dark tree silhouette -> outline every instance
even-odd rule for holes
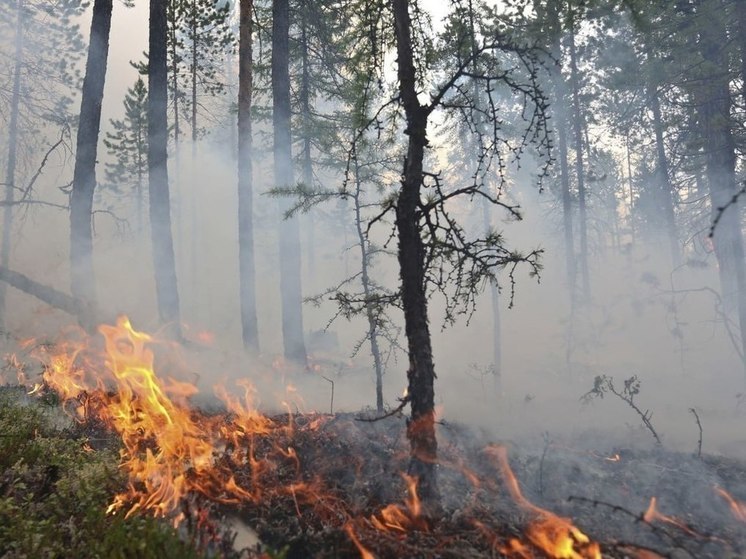
[[[150,0],[148,73],[148,172],[150,205],[149,209],[153,250],[153,258],[159,317],[165,323],[169,323],[178,333],[180,316],[179,300],[171,224],[169,187],[167,163],[168,155],[167,149],[168,139],[167,104],[168,99],[167,80],[167,23],[166,18],[167,0]]]
[[[96,0],[94,4],[86,71],[83,85],[72,193],[70,203],[70,224],[71,228],[70,247],[71,271],[71,290],[73,295],[93,310],[96,306],[96,291],[93,258],[93,240],[92,235],[93,201],[96,184],[95,171],[98,139],[100,131],[101,109],[106,72],[113,1],[109,0]],[[93,327],[93,312],[86,311],[81,314],[85,327]]]

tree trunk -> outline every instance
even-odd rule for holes
[[[239,29],[239,81],[238,104],[238,201],[240,302],[243,346],[248,350],[259,351],[256,305],[256,283],[253,228],[252,122],[251,118],[253,66],[252,55],[253,27],[253,0],[240,0]]]
[[[737,12],[736,16],[738,28],[738,38],[740,46],[741,68],[740,66],[741,78],[741,97],[742,95],[744,105],[746,105],[746,2],[742,1],[733,3]]]
[[[311,117],[310,88],[310,79],[308,36],[308,0],[304,0],[301,7],[301,82],[300,95],[303,141],[303,157],[302,161],[303,183],[309,188],[313,188],[313,163],[311,155],[312,142],[311,135],[312,126]],[[313,207],[306,214],[306,231],[308,272],[311,278],[315,277],[315,228]]]
[[[502,391],[502,371],[501,367],[502,359],[501,326],[499,300],[499,291],[497,283],[490,283],[490,293],[493,329],[492,347],[493,351],[493,380],[495,393],[499,395]],[[476,109],[474,118],[478,144],[478,156],[480,159],[485,151],[484,147],[482,114],[483,106],[477,82],[473,80],[472,92]],[[479,74],[479,69],[477,63],[477,38],[473,0],[469,0],[468,5],[470,51],[473,59],[472,70],[475,76]],[[492,226],[490,216],[491,203],[484,197],[481,202],[485,235],[489,234]],[[487,180],[486,173],[482,175],[482,188],[489,190]],[[475,177],[479,176],[475,172]]]
[[[580,249],[579,257],[581,272],[581,283],[583,298],[587,303],[590,299],[589,255],[587,233],[587,200],[583,156],[583,122],[579,94],[579,72],[577,66],[577,57],[575,39],[574,20],[569,34],[570,48],[570,56],[572,91],[573,107],[573,123],[575,140],[576,170],[578,190]]]
[[[361,280],[366,308],[366,316],[368,323],[368,338],[371,348],[371,352],[374,362],[376,385],[376,408],[379,413],[384,412],[383,385],[383,367],[378,340],[378,322],[373,307],[373,289],[371,284],[369,272],[370,258],[368,241],[364,227],[361,212],[361,204],[362,188],[359,169],[359,163],[356,155],[353,155],[354,166],[355,192],[353,197],[355,214],[355,223],[361,257]]]
[[[173,108],[174,124],[173,131],[175,158],[178,162],[178,152],[181,133],[180,128],[179,99],[178,68],[177,43],[177,32],[178,20],[177,5],[180,0],[170,0],[169,5],[171,7],[168,13],[169,18],[168,29],[169,36],[168,40],[171,50],[171,93],[173,101]]]
[[[7,166],[5,180],[5,206],[3,214],[3,235],[0,247],[0,265],[4,268],[9,267],[10,258],[13,212],[13,204],[15,197],[15,188],[18,145],[18,123],[20,103],[21,70],[23,63],[23,16],[24,0],[17,0],[17,17],[15,35],[15,51],[13,75],[13,81],[8,132],[8,147]],[[6,296],[7,290],[5,284],[0,284],[0,330],[4,330],[6,325]]]
[[[71,235],[70,247],[71,269],[71,290],[73,297],[82,301],[92,309],[96,307],[95,279],[93,262],[92,215],[94,193],[96,185],[95,169],[101,116],[101,110],[106,72],[112,9],[113,4],[112,0],[94,0],[93,13],[85,77],[83,84],[72,193],[70,201],[70,213]],[[86,317],[88,313],[83,313],[83,326],[89,328],[93,327],[94,316]]]
[[[668,161],[666,154],[663,133],[663,125],[658,92],[656,86],[650,85],[649,94],[654,120],[654,129],[656,141],[656,148],[659,196],[659,209],[665,218],[666,230],[669,242],[672,264],[674,268],[681,264],[681,255],[675,218],[673,195],[673,187],[670,181]]]
[[[425,249],[421,235],[418,209],[423,178],[423,163],[427,129],[428,111],[419,103],[416,87],[416,74],[411,37],[411,22],[408,0],[392,0],[397,51],[397,69],[400,95],[406,116],[408,143],[400,190],[396,208],[396,227],[398,235],[398,257],[401,281],[401,298],[404,314],[409,360],[408,381],[408,396],[411,408],[411,417],[406,428],[410,446],[410,474],[418,478],[418,490],[426,514],[436,514],[440,507],[440,496],[436,477],[437,443],[435,429],[434,396],[435,374],[429,328],[424,273]]]
[[[703,13],[707,14],[707,25],[701,25],[699,47],[705,62],[703,67],[709,73],[698,81],[699,85],[695,90],[703,141],[705,147],[706,175],[709,185],[713,218],[725,207],[714,233],[715,251],[719,266],[722,293],[728,311],[737,313],[741,334],[742,353],[746,369],[746,267],[740,216],[740,203],[730,203],[737,190],[735,143],[732,130],[733,122],[730,114],[731,100],[727,51],[722,47],[728,43],[724,10],[718,0],[702,0]]]
[[[61,310],[76,317],[82,322],[84,317],[81,313],[82,308],[86,310],[86,319],[90,319],[94,313],[88,312],[86,303],[76,299],[70,295],[38,282],[21,273],[8,269],[4,267],[0,267],[0,282],[11,286],[38,299],[54,308]]]
[[[272,80],[274,147],[274,181],[276,187],[287,188],[294,186],[291,135],[291,118],[289,64],[289,0],[273,0],[272,59]],[[280,283],[282,303],[282,327],[285,358],[306,364],[306,353],[303,335],[300,235],[298,217],[294,216],[281,222],[279,234]],[[290,202],[283,199],[280,203],[280,211],[284,213],[288,209]]]
[[[148,171],[150,206],[150,216],[154,269],[159,315],[162,322],[171,324],[176,334],[180,334],[180,319],[179,300],[171,224],[167,160],[168,127],[167,122],[167,25],[166,16],[167,0],[150,0],[148,95]]]
[[[198,289],[199,285],[198,276],[198,234],[199,228],[197,210],[197,183],[195,178],[197,171],[197,139],[198,135],[197,122],[197,80],[198,48],[197,0],[191,0],[190,26],[192,35],[191,54],[191,65],[190,69],[191,81],[191,154],[192,184],[189,190],[189,211],[190,271],[189,275],[192,279],[193,295],[201,300],[201,295]]]

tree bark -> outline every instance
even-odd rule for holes
[[[151,233],[152,240],[154,269],[159,315],[162,322],[171,324],[176,334],[180,334],[180,319],[179,300],[171,224],[167,160],[168,127],[167,118],[167,25],[166,16],[167,0],[150,0],[148,95],[148,169]]]
[[[658,91],[656,85],[650,85],[649,94],[654,120],[654,130],[656,141],[656,149],[659,195],[659,209],[665,218],[666,230],[668,238],[672,264],[674,268],[681,264],[681,252],[679,244],[675,215],[673,196],[673,187],[670,180],[668,161],[666,153],[663,132],[663,124]]]
[[[274,147],[274,179],[276,187],[288,188],[293,186],[293,169],[291,137],[291,117],[289,63],[289,0],[273,0],[272,59],[272,80]],[[293,216],[283,221],[280,225],[279,237],[280,281],[282,304],[282,327],[285,358],[306,364],[306,352],[303,334],[300,238],[298,216]],[[283,213],[289,208],[289,201],[280,201],[280,209]]]
[[[242,334],[244,348],[255,351],[259,351],[256,305],[256,282],[253,225],[252,124],[251,117],[253,68],[252,53],[253,29],[253,0],[240,0],[239,29],[239,80],[238,103],[238,186],[239,260],[240,295]]]
[[[74,298],[86,302],[91,309],[96,307],[95,277],[93,262],[92,212],[96,180],[95,170],[102,104],[106,72],[113,1],[109,0],[94,0],[93,13],[85,77],[83,84],[72,193],[70,201],[70,222],[71,228],[70,247],[71,269],[71,291]],[[90,328],[94,326],[92,317],[88,318],[83,314],[83,327]]]
[[[4,268],[9,267],[10,257],[13,214],[13,205],[15,197],[15,188],[18,145],[18,122],[20,107],[21,70],[23,63],[23,16],[24,0],[17,0],[17,17],[15,35],[15,51],[13,75],[13,81],[8,132],[8,145],[7,166],[5,180],[5,206],[3,214],[3,235],[0,247],[0,265]],[[6,288],[5,284],[0,284],[0,329],[4,329],[6,324]]]
[[[404,314],[409,360],[408,381],[408,396],[411,408],[411,416],[408,422],[407,433],[410,444],[410,474],[418,478],[418,490],[426,514],[436,514],[440,507],[440,497],[436,475],[437,445],[435,429],[434,394],[435,373],[429,328],[424,271],[425,249],[421,235],[419,207],[423,173],[424,152],[427,142],[428,110],[419,103],[416,88],[416,74],[411,36],[411,22],[408,0],[391,0],[394,18],[397,55],[397,69],[400,96],[404,108],[407,125],[408,143],[400,190],[396,208],[396,227],[398,235],[398,255],[401,283],[401,298]]]
[[[34,297],[51,306],[74,316],[82,321],[84,316],[89,317],[94,316],[95,310],[89,307],[87,302],[79,300],[72,296],[40,283],[21,273],[8,269],[4,267],[0,267],[0,281]]]
[[[575,161],[578,191],[579,226],[580,242],[579,261],[580,265],[582,294],[585,301],[589,301],[591,293],[589,267],[589,255],[587,233],[587,196],[585,184],[585,175],[583,159],[583,122],[579,94],[579,72],[577,66],[577,57],[575,39],[574,20],[569,34],[571,75],[573,108],[573,122],[576,160]]]
[[[702,14],[706,14],[708,20],[700,26],[699,48],[704,61],[702,68],[708,74],[699,78],[695,92],[705,152],[706,174],[709,186],[713,219],[725,208],[714,231],[714,247],[719,266],[722,293],[728,311],[737,313],[740,328],[742,353],[746,370],[746,266],[740,215],[740,203],[730,203],[737,191],[735,142],[732,128],[734,124],[730,114],[732,102],[730,88],[728,57],[725,48],[728,42],[723,5],[717,0],[702,0]]]
[[[311,150],[312,146],[311,131],[312,127],[311,116],[310,89],[310,79],[308,36],[308,0],[304,0],[301,7],[301,84],[299,97],[301,106],[303,145],[302,172],[303,182],[309,190],[313,188],[313,164]],[[315,277],[315,248],[314,221],[313,208],[306,213],[306,230],[308,272],[310,277]]]

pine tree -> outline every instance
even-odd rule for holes
[[[144,188],[147,176],[147,88],[143,79],[139,76],[133,87],[129,88],[124,100],[124,106],[125,114],[122,120],[109,120],[114,132],[107,132],[104,143],[114,160],[106,164],[106,181],[116,192],[129,191],[129,187],[134,187],[137,212],[137,230],[138,234],[142,232],[144,224]]]

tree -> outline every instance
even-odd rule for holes
[[[242,338],[244,347],[255,351],[259,349],[256,307],[256,297],[253,228],[252,124],[251,118],[253,67],[252,52],[253,30],[253,0],[240,0],[239,79],[238,108],[238,208],[239,238],[239,267]]]
[[[274,181],[276,187],[287,188],[293,185],[293,163],[292,156],[289,60],[289,0],[272,0],[272,87],[274,146]],[[303,332],[300,239],[298,216],[289,216],[280,226],[279,256],[280,260],[280,285],[282,301],[282,327],[285,358],[303,363],[307,360]],[[288,202],[281,202],[281,209],[284,213],[288,208]]]
[[[692,81],[692,94],[697,107],[698,116],[705,153],[706,176],[708,181],[713,219],[718,220],[713,239],[719,267],[722,294],[728,308],[738,316],[742,350],[746,351],[746,262],[738,201],[731,203],[738,191],[736,177],[736,153],[731,112],[732,102],[728,51],[724,48],[728,43],[726,20],[728,14],[721,0],[700,0],[695,3],[698,9],[690,16],[689,23],[696,26],[698,52],[701,57],[701,64],[694,69],[696,79]]]
[[[169,323],[179,334],[180,330],[180,317],[179,300],[171,224],[167,161],[168,157],[167,147],[168,141],[167,104],[168,99],[167,78],[167,0],[150,0],[148,75],[148,156],[149,208],[155,278],[159,315],[162,322]]]
[[[113,120],[109,121],[114,132],[107,132],[104,143],[108,150],[115,160],[106,164],[106,172],[107,182],[117,190],[121,190],[121,185],[134,186],[136,200],[137,226],[138,233],[142,232],[144,225],[144,194],[143,190],[147,173],[147,157],[148,149],[147,136],[148,132],[147,115],[147,88],[142,78],[139,76],[133,87],[128,89],[124,102],[124,108],[125,112],[123,120]]]
[[[46,1],[34,2],[27,0],[6,0],[0,3],[0,34],[13,38],[10,44],[14,52],[7,57],[10,69],[10,90],[0,95],[0,104],[9,99],[9,105],[0,107],[0,114],[7,115],[7,153],[2,238],[0,245],[0,266],[5,268],[10,265],[12,231],[14,222],[14,210],[20,205],[32,203],[31,197],[33,186],[53,151],[67,144],[71,118],[69,112],[72,90],[77,90],[79,86],[76,64],[84,50],[78,27],[71,22],[84,10],[85,6],[76,0],[64,0],[51,6]],[[39,169],[27,173],[30,177],[26,186],[21,187],[26,169],[23,168],[24,159],[37,151],[44,152]],[[4,326],[5,314],[6,286],[0,283],[0,327]],[[58,141],[47,140],[47,128],[61,129]]]
[[[24,7],[23,0],[18,0],[16,18],[15,41],[15,62],[13,72],[12,92],[8,133],[8,148],[7,165],[5,181],[6,188],[2,244],[0,248],[0,266],[7,269],[9,265],[10,255],[10,241],[12,218],[12,206],[15,196],[16,169],[18,145],[18,124],[20,105],[21,68],[23,57],[23,11]],[[5,316],[5,307],[6,287],[4,283],[0,287],[0,326],[4,326]]]
[[[428,320],[428,289],[446,295],[447,320],[454,320],[457,309],[474,309],[476,295],[486,280],[495,280],[495,270],[509,266],[511,282],[515,268],[520,262],[527,262],[538,273],[537,251],[524,255],[507,250],[500,235],[492,232],[482,238],[470,239],[448,209],[458,197],[486,199],[519,217],[517,209],[501,202],[498,195],[485,191],[477,180],[465,186],[445,189],[439,174],[425,171],[425,154],[428,147],[428,122],[435,109],[460,112],[474,122],[476,102],[470,88],[459,87],[466,76],[479,80],[480,87],[490,99],[486,117],[489,141],[484,143],[486,153],[476,155],[481,160],[501,159],[503,148],[514,155],[522,153],[528,143],[535,143],[539,154],[546,154],[549,139],[540,132],[546,125],[546,103],[538,88],[536,53],[507,39],[496,13],[487,40],[475,53],[464,56],[459,51],[440,58],[443,70],[442,84],[431,93],[429,103],[423,105],[418,94],[419,80],[432,79],[427,62],[438,58],[428,51],[428,42],[416,34],[420,25],[413,25],[412,13],[421,24],[419,6],[406,0],[392,0],[390,4],[393,20],[397,58],[398,97],[404,112],[407,136],[401,183],[395,198],[386,205],[383,212],[394,211],[401,285],[400,302],[404,314],[409,360],[407,401],[412,409],[407,431],[410,444],[410,475],[416,476],[425,514],[435,514],[439,509],[439,491],[436,477],[437,443],[435,430],[434,391],[435,372]],[[528,114],[528,129],[516,146],[501,139],[495,89],[500,84],[520,95]],[[469,45],[468,35],[443,40]],[[474,57],[479,57],[480,74],[473,75]],[[423,198],[425,185],[432,190]]]
[[[231,6],[229,2],[222,3],[216,0],[169,0],[167,9],[168,31],[167,40],[170,95],[172,102],[174,120],[173,133],[177,151],[181,135],[180,107],[186,103],[191,127],[191,139],[195,143],[199,135],[198,116],[202,105],[200,97],[212,97],[222,94],[225,90],[225,82],[222,75],[222,69],[226,54],[236,43],[230,24]],[[184,94],[185,89],[189,95]]]
[[[72,193],[70,201],[70,217],[71,235],[70,240],[71,278],[72,296],[82,301],[92,309],[96,307],[95,278],[93,263],[93,242],[92,233],[93,201],[96,184],[95,170],[102,104],[109,45],[109,35],[111,26],[112,0],[95,0],[93,8],[89,48],[82,96]],[[93,327],[93,312],[83,311],[85,327]]]

